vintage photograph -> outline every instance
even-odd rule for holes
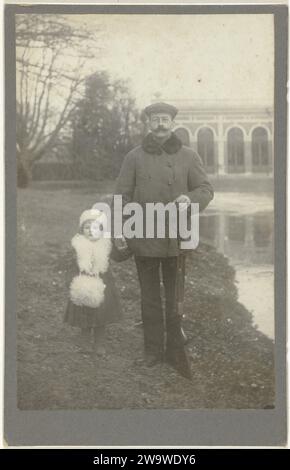
[[[274,14],[62,14],[26,12],[15,16],[16,76],[17,231],[17,406],[19,410],[196,409],[274,409],[275,403],[274,223]]]

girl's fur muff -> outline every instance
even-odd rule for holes
[[[72,246],[76,252],[77,262],[80,274],[74,277],[70,286],[70,297],[73,303],[77,305],[95,308],[100,306],[104,300],[105,290],[105,285],[100,275],[108,270],[109,265],[110,253],[112,248],[110,239],[103,238],[93,241],[89,240],[83,234],[76,234],[71,241]]]

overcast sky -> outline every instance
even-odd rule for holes
[[[103,42],[105,49],[100,58],[96,58],[96,69],[105,68],[115,77],[130,78],[133,92],[141,108],[154,98],[154,94],[160,92],[163,99],[196,99],[207,100],[218,99],[272,103],[273,99],[274,73],[274,50],[273,15],[237,15],[83,15],[71,18],[73,22],[80,22],[93,29],[99,25],[104,29]]]
[[[96,43],[96,54],[94,59],[87,62],[82,69],[82,74],[87,75],[99,70],[107,70],[113,79],[122,78],[130,81],[130,86],[139,108],[143,108],[155,98],[157,92],[162,100],[223,100],[272,105],[273,101],[274,83],[274,34],[273,15],[258,14],[204,15],[107,15],[90,14],[92,15],[66,15],[66,20],[73,25],[81,25],[89,30],[101,32]],[[66,57],[65,51],[61,66],[73,67],[71,56]],[[62,99],[63,87],[56,94],[56,103]],[[37,48],[34,52],[36,63],[40,52]],[[102,46],[101,53],[97,47]]]

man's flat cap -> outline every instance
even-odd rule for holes
[[[145,114],[146,114],[149,118],[152,113],[165,113],[171,115],[172,119],[174,119],[174,118],[178,112],[178,109],[174,106],[166,103],[160,102],[158,103],[154,103],[148,106],[144,109]]]

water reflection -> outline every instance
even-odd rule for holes
[[[212,214],[210,213],[202,214],[200,218],[200,239],[205,242],[214,246],[222,253],[231,259],[232,264],[262,265],[267,264],[273,264],[273,212],[258,212],[254,214],[239,215],[220,212]]]

